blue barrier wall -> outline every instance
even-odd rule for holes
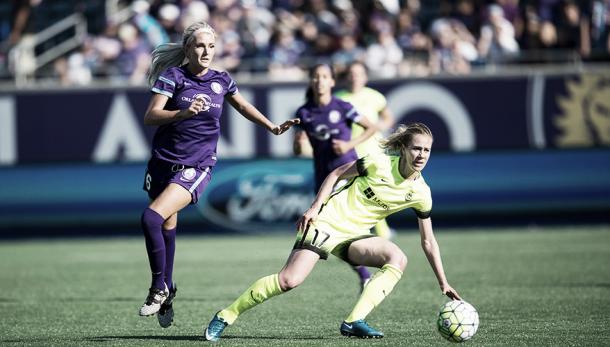
[[[581,223],[610,221],[610,150],[593,150],[530,151],[468,154],[434,153],[423,175],[433,191],[433,218],[436,224],[497,224],[561,222]],[[92,233],[130,230],[139,234],[139,217],[148,200],[142,186],[145,163],[98,165],[87,164],[50,166],[34,165],[0,168],[0,235],[13,235],[74,230],[80,233]],[[303,159],[244,160],[221,160],[213,172],[212,180],[198,205],[189,207],[180,214],[181,230],[199,232],[220,232],[224,231],[257,232],[271,231],[292,232],[295,219],[310,206],[313,195],[312,170],[311,161]],[[389,218],[391,226],[397,228],[416,228],[414,212],[406,211]]]
[[[572,74],[546,75],[541,73],[533,75],[499,76],[395,80],[372,83],[387,97],[389,107],[400,122],[422,121],[429,125],[435,135],[435,150],[462,152],[495,150],[585,148],[609,148],[610,144],[610,74]],[[75,90],[43,90],[0,92],[0,165],[14,165],[34,163],[89,162],[106,163],[147,160],[150,152],[150,141],[155,128],[144,126],[142,120],[149,98],[149,92],[142,88],[108,88]],[[219,158],[292,158],[291,134],[277,137],[248,121],[230,107],[225,107],[221,122],[221,138],[218,148]],[[304,101],[306,83],[270,84],[263,85],[239,84],[240,92],[266,115],[277,123],[293,117],[296,110]]]

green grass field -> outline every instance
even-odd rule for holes
[[[227,305],[255,280],[280,269],[294,241],[291,235],[208,237],[179,236],[175,275],[179,288],[174,325],[168,329],[159,328],[155,317],[139,318],[136,312],[146,296],[149,281],[148,266],[143,240],[139,238],[15,241],[0,243],[0,346],[50,345],[63,346],[150,346],[154,345],[189,346],[209,344],[201,338],[202,329],[217,310]],[[591,227],[481,230],[437,230],[447,274],[452,285],[479,310],[481,324],[477,335],[465,344],[472,346],[610,346],[610,226]],[[335,258],[322,261],[303,285],[248,312],[226,331],[221,346],[450,346],[437,332],[435,324],[437,310],[445,300],[441,295],[432,272],[419,245],[419,234],[404,231],[395,241],[410,257],[406,274],[390,296],[368,317],[368,321],[387,335],[381,340],[348,339],[339,335],[338,326],[351,308],[359,292],[356,276],[349,267]]]

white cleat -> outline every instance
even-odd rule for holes
[[[156,314],[160,310],[161,306],[167,298],[169,293],[166,286],[165,291],[157,288],[150,288],[149,293],[144,304],[142,306],[139,311],[139,316],[150,316]]]

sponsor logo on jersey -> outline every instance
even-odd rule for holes
[[[329,139],[333,135],[339,134],[339,129],[332,129],[328,127],[328,126],[324,124],[320,124],[315,128],[313,133],[310,134],[317,139],[321,141],[325,141]]]
[[[221,83],[216,82],[212,82],[211,85],[211,89],[217,94],[221,94],[223,91],[223,87],[219,84]]]
[[[196,94],[191,98],[184,96],[183,95],[182,100],[191,103],[195,100],[199,98],[203,101],[204,105],[202,109],[202,112],[208,111],[211,107],[216,108],[221,108],[222,106],[223,105],[217,103],[213,103],[211,98],[208,94],[198,93],[200,94]]]
[[[367,198],[386,210],[389,210],[389,205],[378,198],[377,199],[376,195],[373,190],[369,187],[367,187],[363,192]]]

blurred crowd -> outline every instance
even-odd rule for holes
[[[312,64],[322,62],[331,63],[340,74],[352,60],[364,62],[373,78],[392,78],[408,76],[423,76],[440,73],[465,74],[477,68],[507,64],[608,60],[610,49],[610,0],[438,0],[434,1],[400,0],[361,1],[355,0],[153,0],[115,1],[117,7],[128,9],[130,15],[119,21],[109,13],[104,13],[103,23],[98,30],[91,30],[81,46],[52,62],[50,71],[65,85],[85,85],[97,78],[116,80],[136,85],[143,84],[150,62],[150,54],[154,47],[164,42],[180,42],[183,29],[194,21],[207,20],[215,29],[218,36],[214,67],[236,74],[263,74],[273,80],[302,80]],[[25,33],[22,17],[46,0],[24,0],[14,2],[11,27],[1,38],[9,48],[19,43]]]

